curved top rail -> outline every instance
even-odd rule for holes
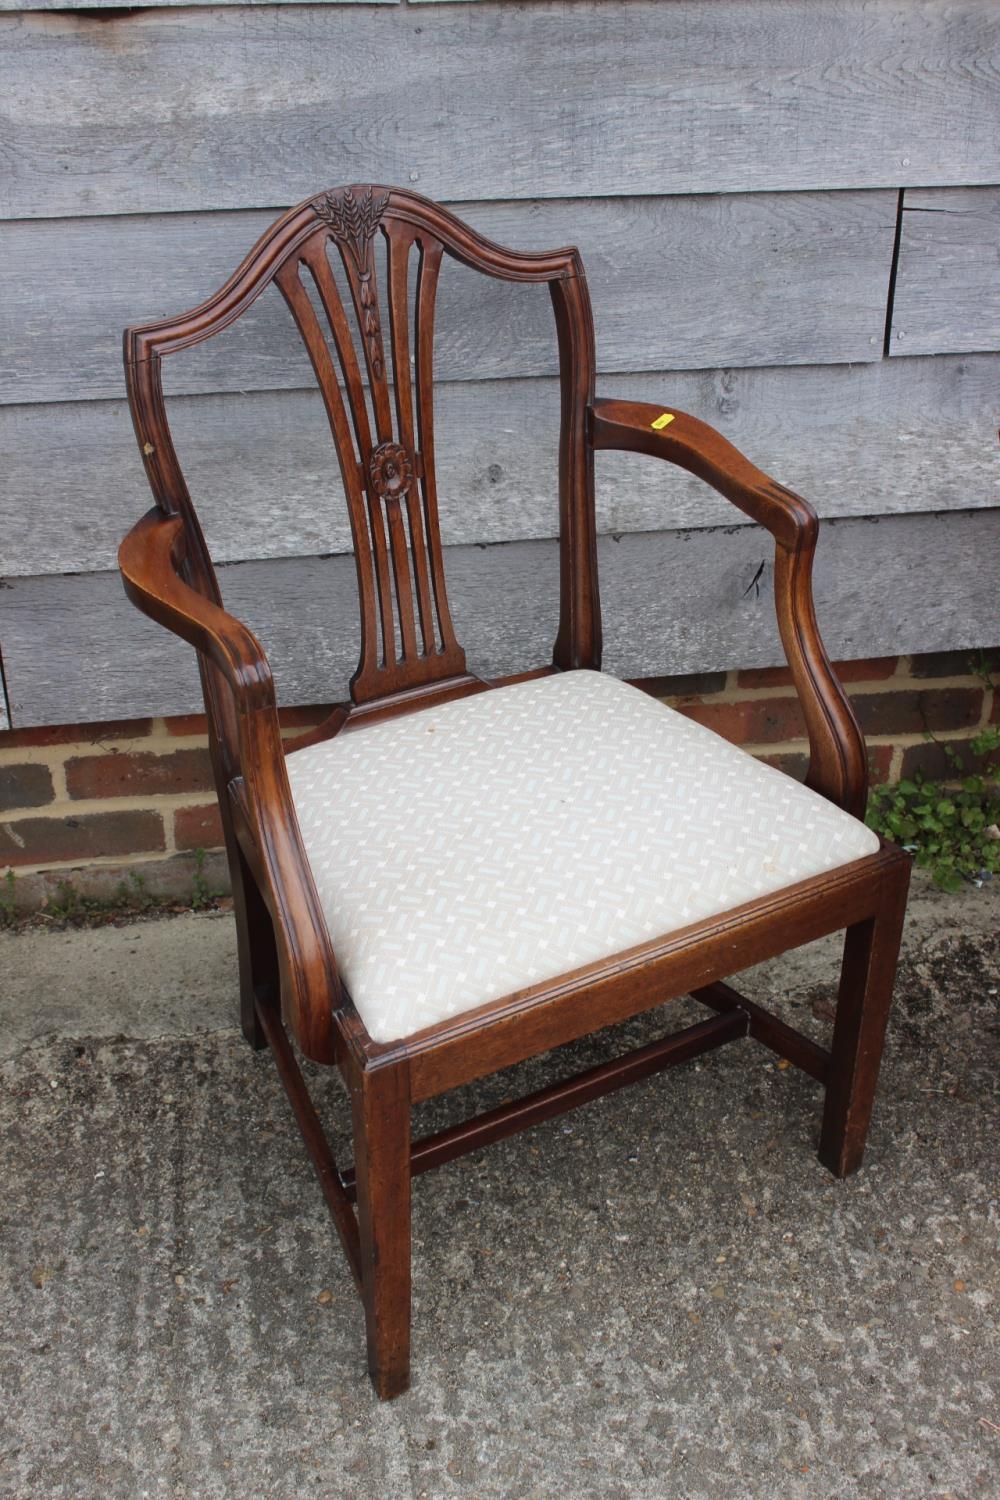
[[[372,232],[385,220],[403,221],[434,236],[455,260],[494,278],[540,284],[583,274],[579,251],[573,246],[545,252],[516,251],[490,241],[447,210],[414,192],[368,184],[355,184],[348,188],[329,189],[292,207],[261,236],[229,279],[210,298],[184,314],[125,329],[124,356],[128,366],[194,346],[225,329],[246,311],[300,246],[327,223],[328,205],[346,192],[379,211],[368,226]]]

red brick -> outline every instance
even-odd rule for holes
[[[222,847],[224,838],[218,804],[213,802],[177,809],[174,816],[174,838],[178,849],[187,851],[197,849],[212,850]]]
[[[323,705],[292,706],[279,709],[279,723],[283,729],[311,728],[318,724],[329,715],[333,708],[333,704]]]
[[[21,808],[41,806],[53,800],[54,791],[49,767],[39,764],[23,763],[0,767],[0,811],[10,811]]]
[[[677,704],[679,711],[736,744],[775,744],[804,737],[805,731],[798,700],[793,698],[745,700],[733,703]]]
[[[970,750],[968,740],[935,740],[909,746],[903,750],[900,778],[911,779],[918,774],[929,780],[956,781],[964,775],[978,774],[987,771],[993,776],[997,775],[997,755],[977,756]],[[949,758],[947,750],[955,752],[961,758],[962,768],[956,767]]]
[[[872,785],[878,785],[886,783],[889,779],[891,766],[895,747],[892,745],[868,746],[868,756],[869,778]]]
[[[332,705],[310,705],[279,708],[279,721],[282,729],[312,728],[330,713]],[[176,715],[165,720],[165,726],[169,735],[173,737],[207,736],[207,720],[204,714]]]
[[[138,796],[212,790],[213,783],[207,748],[173,750],[159,756],[155,752],[119,753],[70,759],[65,766],[69,796],[74,799],[119,796]]]
[[[785,774],[800,782],[804,782],[809,766],[809,755],[804,752],[787,752],[759,757],[763,762],[780,770]]]
[[[177,737],[184,736],[207,736],[207,720],[205,714],[189,714],[170,717],[165,720],[165,727],[169,735]]]
[[[20,728],[0,732],[0,749],[48,746],[62,744],[101,745],[116,740],[141,738],[150,735],[152,724],[151,719],[136,719],[87,724],[54,725]]]
[[[759,757],[764,763],[774,766],[800,782],[804,782],[808,771],[809,763],[809,756],[807,752],[793,751],[789,752],[763,755]],[[892,745],[869,747],[868,758],[870,779],[873,784],[880,784],[888,780],[894,748]]]
[[[891,678],[898,669],[898,657],[886,657],[845,661],[834,663],[834,670],[840,680],[847,682],[881,681]]]
[[[166,847],[161,815],[148,811],[99,812],[80,816],[21,818],[0,823],[0,867],[90,860],[104,856],[160,851]]]
[[[632,685],[656,698],[699,697],[720,692],[725,689],[727,676],[726,672],[711,672],[707,673],[654,677],[633,680]]]
[[[1000,649],[981,651],[974,649],[936,652],[913,656],[911,664],[911,672],[914,677],[923,678],[976,675],[976,670],[982,663],[982,659],[996,670],[1000,670]]]
[[[906,689],[875,694],[852,695],[852,704],[864,734],[885,735],[941,731],[975,726],[979,722],[983,704],[983,689],[956,687],[952,688]]]
[[[834,669],[840,681],[849,682],[880,681],[892,677],[897,668],[898,657],[889,657],[838,662],[834,664]],[[790,669],[786,666],[741,670],[737,676],[737,686],[749,688],[762,688],[791,686],[793,681]]]
[[[792,686],[793,681],[790,669],[786,666],[774,666],[776,667],[753,669],[741,669],[737,674],[737,686],[750,689]]]

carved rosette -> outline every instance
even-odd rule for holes
[[[374,281],[373,238],[390,199],[387,193],[375,201],[370,185],[359,201],[348,187],[340,194],[328,193],[312,201],[311,206],[319,218],[329,226],[335,237],[353,261],[357,282],[357,293],[361,311],[362,332],[367,344],[372,373],[379,380],[383,374],[380,321]]]
[[[383,501],[400,500],[406,496],[412,486],[413,470],[411,457],[402,446],[392,442],[384,442],[373,451],[369,463],[369,480],[372,491]]]

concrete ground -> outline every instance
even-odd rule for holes
[[[879,1103],[866,1165],[853,1180],[836,1183],[815,1160],[819,1089],[747,1040],[420,1179],[414,1189],[414,1388],[398,1402],[378,1405],[365,1378],[361,1313],[269,1056],[251,1054],[235,1030],[232,917],[193,914],[94,930],[25,932],[0,936],[3,1013],[0,1301],[0,1495],[19,1497],[346,1497],[540,1497],[828,1500],[977,1500],[1000,1495],[1000,1342],[997,1338],[997,1117],[1000,884],[951,898],[917,883]],[[818,1035],[825,1030],[836,954],[827,942],[781,961],[782,1012]],[[423,1129],[542,1080],[539,1063],[419,1114]],[[349,1156],[346,1101],[332,1076],[311,1072],[337,1150]],[[683,1005],[618,1030],[635,1042],[682,1020]],[[597,1057],[609,1042],[573,1047],[577,1066]]]

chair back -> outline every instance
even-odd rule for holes
[[[358,706],[465,675],[466,655],[455,636],[447,596],[435,474],[433,391],[433,344],[436,295],[445,254],[487,275],[511,281],[548,283],[555,315],[561,378],[559,470],[560,616],[553,661],[558,667],[599,666],[601,645],[597,576],[592,453],[588,439],[588,411],[593,398],[594,346],[590,304],[578,250],[569,248],[546,253],[518,253],[492,244],[439,206],[411,192],[367,184],[326,191],[288,211],[264,234],[229,281],[210,299],[187,315],[126,330],[124,346],[128,393],[138,440],[156,502],[163,512],[184,517],[186,581],[207,597],[221,603],[216,575],[171,439],[161,384],[161,359],[212,337],[235,322],[270,284],[275,282],[303,339],[322,397],[339,462],[352,533],[361,615],[361,656],[349,689]],[[224,746],[236,751],[214,668],[201,663],[210,720]],[[388,307],[388,328],[383,325],[380,300]]]

